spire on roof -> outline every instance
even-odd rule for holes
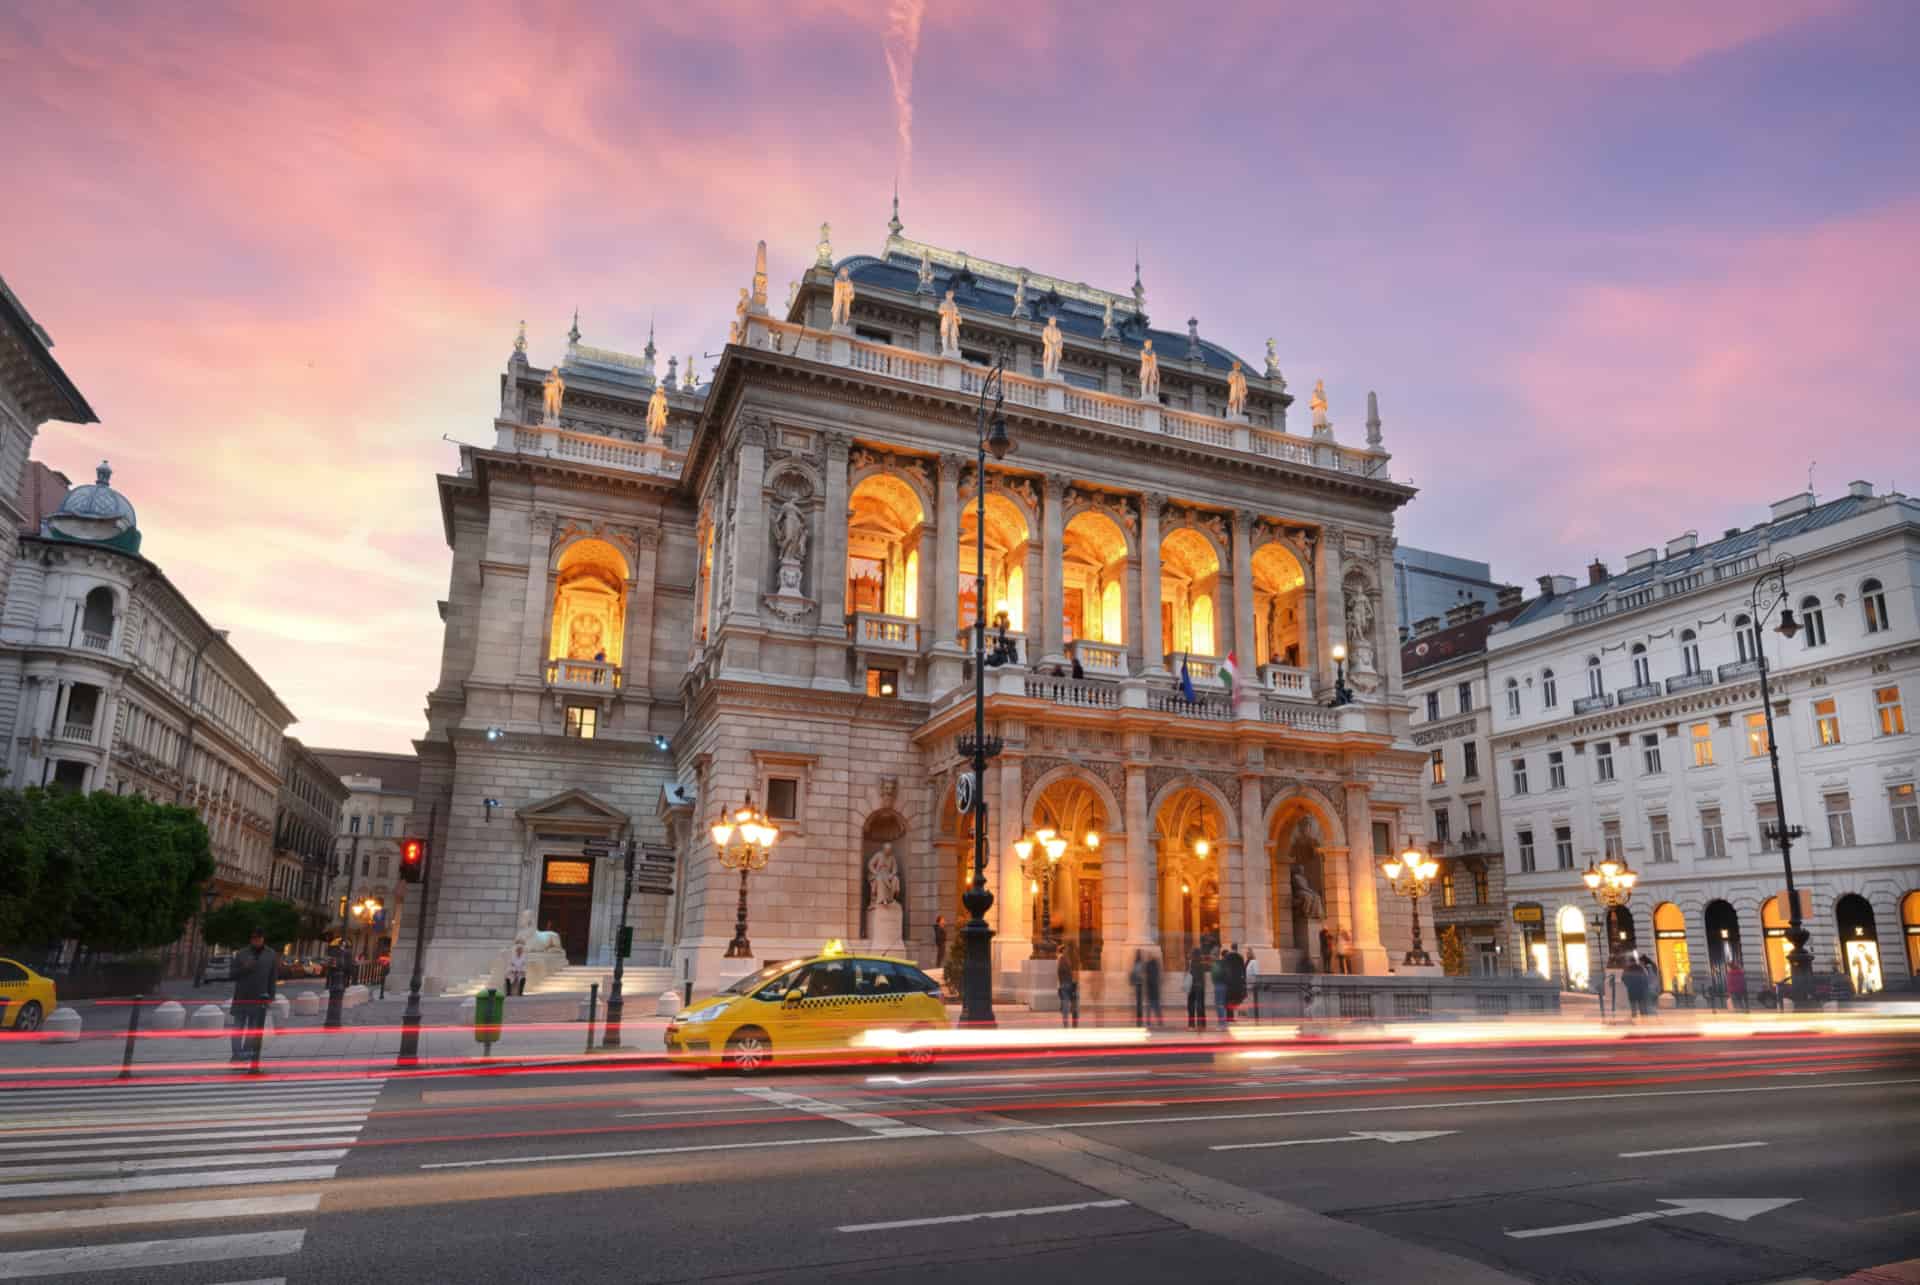
[[[1190,316],[1188,323],[1188,338],[1186,354],[1186,358],[1191,361],[1200,361],[1204,359],[1204,355],[1198,331],[1197,317]]]
[[[648,339],[643,351],[644,362],[642,369],[644,377],[650,381],[655,377],[655,359],[656,351],[653,321],[650,317]]]
[[[889,232],[891,238],[898,238],[904,228],[899,216],[899,204],[898,179],[896,174],[894,181],[892,204],[892,212],[888,225]]]
[[[685,391],[692,392],[697,385],[698,379],[694,356],[690,354],[686,360],[684,370],[685,370],[684,387]]]
[[[1135,265],[1135,275],[1132,287],[1132,294],[1134,299],[1136,312],[1144,316],[1144,298],[1145,294],[1141,276],[1141,268],[1138,242],[1136,242]]]
[[[526,332],[526,324],[524,319],[520,321],[517,335],[513,345],[513,353],[509,361],[526,364],[528,344]]]
[[[668,391],[676,390],[678,385],[677,370],[677,358],[670,355],[668,361],[667,372],[664,382],[664,386]]]
[[[1367,431],[1367,444],[1370,449],[1379,449],[1382,444],[1382,423],[1380,419],[1376,392],[1370,390],[1368,394],[1366,427]]]
[[[576,346],[582,336],[578,326],[578,310],[576,306],[573,313],[572,324],[567,336],[570,346]]]

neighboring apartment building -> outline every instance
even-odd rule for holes
[[[634,898],[635,964],[665,964],[701,990],[727,975],[741,879],[717,860],[710,829],[718,810],[764,805],[782,837],[748,890],[753,955],[780,959],[866,936],[869,864],[884,847],[899,870],[908,949],[930,960],[935,916],[956,922],[973,814],[957,806],[958,740],[972,729],[972,622],[1001,615],[1020,662],[992,671],[986,716],[1005,746],[990,768],[996,970],[1005,989],[1053,988],[1050,937],[1075,941],[1087,970],[1119,990],[1136,949],[1178,955],[1202,936],[1254,944],[1272,965],[1301,959],[1290,877],[1298,867],[1367,970],[1382,973],[1407,924],[1404,901],[1382,897],[1373,855],[1418,805],[1417,760],[1405,747],[1392,576],[1394,514],[1413,490],[1392,480],[1377,414],[1340,441],[1324,397],[1298,429],[1276,364],[1244,361],[1197,329],[1152,329],[1141,290],[1110,292],[905,239],[895,221],[880,253],[835,259],[824,246],[782,316],[768,310],[763,270],[743,297],[712,384],[694,389],[656,378],[652,359],[569,343],[550,370],[531,366],[523,338],[507,362],[487,446],[461,446],[457,471],[437,479],[451,563],[442,669],[429,699],[415,824],[437,805],[427,974],[452,983],[485,972],[526,916],[555,929],[575,963],[606,962],[619,916],[619,867],[582,851],[585,839],[637,840],[677,858],[676,895]],[[1007,354],[1004,415],[1017,451],[975,476],[983,382],[998,350]],[[1073,837],[1042,898],[1011,852],[1022,832],[1047,826]],[[1335,643],[1346,645],[1358,704],[1329,710]],[[836,325],[835,280],[843,271],[854,296]]]
[[[342,809],[350,794],[346,786],[330,767],[295,737],[283,738],[283,780],[276,815],[272,895],[298,904],[303,910],[324,914],[330,912],[326,902],[326,886],[331,863],[334,835],[341,825]],[[305,941],[297,953],[307,953],[319,943]]]
[[[58,501],[32,532],[20,533],[5,601],[0,604],[0,711],[6,711],[4,760],[9,784],[140,793],[156,800],[195,807],[208,827],[216,866],[212,889],[217,901],[263,897],[272,886],[277,805],[281,795],[285,729],[294,717],[261,678],[140,551],[141,537],[133,505],[110,485],[111,470],[103,462],[93,484],[62,491],[57,473],[39,472],[40,491]],[[176,948],[176,968],[185,971],[192,944],[184,939]]]
[[[1920,967],[1920,748],[1912,708],[1920,698],[1920,502],[1857,482],[1839,498],[1819,504],[1809,492],[1775,503],[1768,520],[1702,545],[1693,532],[1630,555],[1621,575],[1596,562],[1584,586],[1553,576],[1510,627],[1489,637],[1488,673],[1494,692],[1494,756],[1508,867],[1508,894],[1529,961],[1541,973],[1580,984],[1599,964],[1596,936],[1656,958],[1664,987],[1699,986],[1738,957],[1754,981],[1784,974],[1787,918],[1781,857],[1769,829],[1779,822],[1805,828],[1792,850],[1795,885],[1804,895],[1817,971],[1844,970],[1866,989],[1907,981]],[[1640,874],[1631,904],[1604,927],[1580,876],[1589,863],[1611,855]],[[1759,681],[1762,662],[1768,666],[1786,809],[1777,815]],[[1792,559],[1784,584],[1799,633],[1782,638],[1772,592],[1754,593],[1782,556]]]
[[[400,840],[407,836],[420,780],[417,755],[322,748],[311,752],[346,795],[328,843],[331,855],[320,897],[335,924],[357,948],[365,947],[371,957],[388,948],[402,929],[406,884],[398,878]]]
[[[1401,661],[1411,713],[1411,742],[1427,756],[1422,769],[1423,816],[1417,841],[1435,856],[1441,869],[1431,891],[1432,953],[1452,974],[1488,976],[1522,970],[1506,909],[1506,875],[1491,736],[1492,712],[1487,679],[1487,639],[1522,613],[1521,589],[1503,586],[1491,612],[1476,598],[1451,608],[1444,622],[1423,618],[1402,650]]]
[[[1495,610],[1502,586],[1492,580],[1489,563],[1403,545],[1395,547],[1393,558],[1394,583],[1401,640],[1405,641],[1423,622],[1431,620],[1435,626],[1451,612],[1470,602],[1479,602],[1484,610]]]

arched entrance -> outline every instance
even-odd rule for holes
[[[1655,907],[1653,922],[1656,945],[1656,961],[1660,974],[1659,984],[1662,989],[1677,993],[1690,990],[1690,962],[1683,914],[1676,904],[1668,902]]]
[[[1856,996],[1879,992],[1884,986],[1880,965],[1874,916],[1871,906],[1865,898],[1857,894],[1846,894],[1835,903],[1835,916],[1848,976]]]
[[[1769,981],[1777,983],[1789,977],[1790,967],[1787,955],[1790,945],[1786,936],[1790,926],[1781,895],[1774,895],[1761,904],[1761,918],[1765,955]]]
[[[1296,947],[1313,967],[1328,971],[1336,945],[1332,936],[1337,930],[1328,920],[1326,902],[1326,865],[1322,850],[1327,838],[1320,819],[1312,809],[1296,802],[1275,813],[1269,838],[1270,894],[1270,916],[1276,947]],[[1323,931],[1331,934],[1324,944],[1318,938]]]
[[[1513,907],[1513,918],[1521,933],[1523,966],[1526,971],[1544,980],[1552,977],[1551,949],[1548,943],[1544,909],[1538,902],[1520,902]]]
[[[1111,824],[1100,795],[1084,781],[1067,775],[1049,783],[1032,803],[1029,833],[1050,829],[1068,842],[1060,861],[1050,863],[1038,847],[1028,861],[1032,939],[1036,944],[1036,957],[1049,957],[1040,944],[1070,942],[1075,946],[1081,969],[1094,970],[1100,966],[1103,938],[1102,885],[1102,844]],[[1040,882],[1048,880],[1044,898]],[[1046,917],[1052,922],[1042,922],[1044,900]]]
[[[1608,907],[1606,918],[1606,932],[1610,967],[1624,967],[1628,955],[1637,951],[1638,947],[1635,920],[1630,908],[1625,906]]]
[[[1177,970],[1195,946],[1213,950],[1221,940],[1220,871],[1226,829],[1223,816],[1211,796],[1199,788],[1185,787],[1168,796],[1155,815],[1155,831],[1159,896],[1159,940],[1168,968]]]
[[[1558,912],[1556,923],[1560,939],[1562,975],[1568,989],[1583,990],[1589,989],[1591,978],[1591,963],[1585,914],[1579,906],[1567,905]]]
[[[1731,961],[1741,960],[1740,933],[1737,916],[1732,906],[1724,900],[1714,900],[1706,904],[1703,915],[1710,970],[1718,979]]]
[[[1920,978],[1920,891],[1914,891],[1905,895],[1901,904],[1901,916],[1910,976]]]

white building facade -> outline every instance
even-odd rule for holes
[[[398,877],[401,841],[409,835],[409,822],[418,788],[419,764],[416,755],[318,747],[312,751],[346,794],[329,841],[330,857],[319,896],[335,925],[356,949],[365,946],[371,958],[389,947],[403,929],[407,884]],[[353,907],[378,904],[379,910],[353,914]]]
[[[1738,958],[1753,988],[1785,975],[1787,911],[1781,855],[1767,828],[1779,822],[1804,828],[1791,851],[1817,972],[1841,971],[1860,990],[1908,984],[1920,966],[1920,739],[1913,730],[1913,703],[1920,698],[1920,502],[1855,482],[1846,495],[1818,504],[1810,492],[1775,503],[1768,521],[1702,545],[1693,532],[1629,556],[1626,572],[1612,576],[1597,562],[1582,587],[1565,577],[1542,579],[1543,596],[1488,639],[1495,761],[1511,914],[1532,968],[1578,986],[1600,966],[1602,932],[1610,956],[1625,946],[1656,960],[1664,989],[1698,989]],[[1580,874],[1606,856],[1624,860],[1640,875],[1629,907],[1602,926]],[[1762,656],[1768,669],[1786,815],[1777,815],[1760,681]],[[1775,592],[1756,593],[1756,584],[1782,557],[1797,636],[1781,637]]]

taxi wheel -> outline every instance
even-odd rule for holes
[[[725,1048],[725,1065],[741,1074],[752,1074],[765,1070],[773,1058],[771,1041],[762,1030],[750,1027],[737,1032],[728,1039]]]
[[[42,1023],[42,1008],[38,1001],[30,1001],[22,1007],[14,1024],[16,1031],[29,1032],[38,1030]]]

